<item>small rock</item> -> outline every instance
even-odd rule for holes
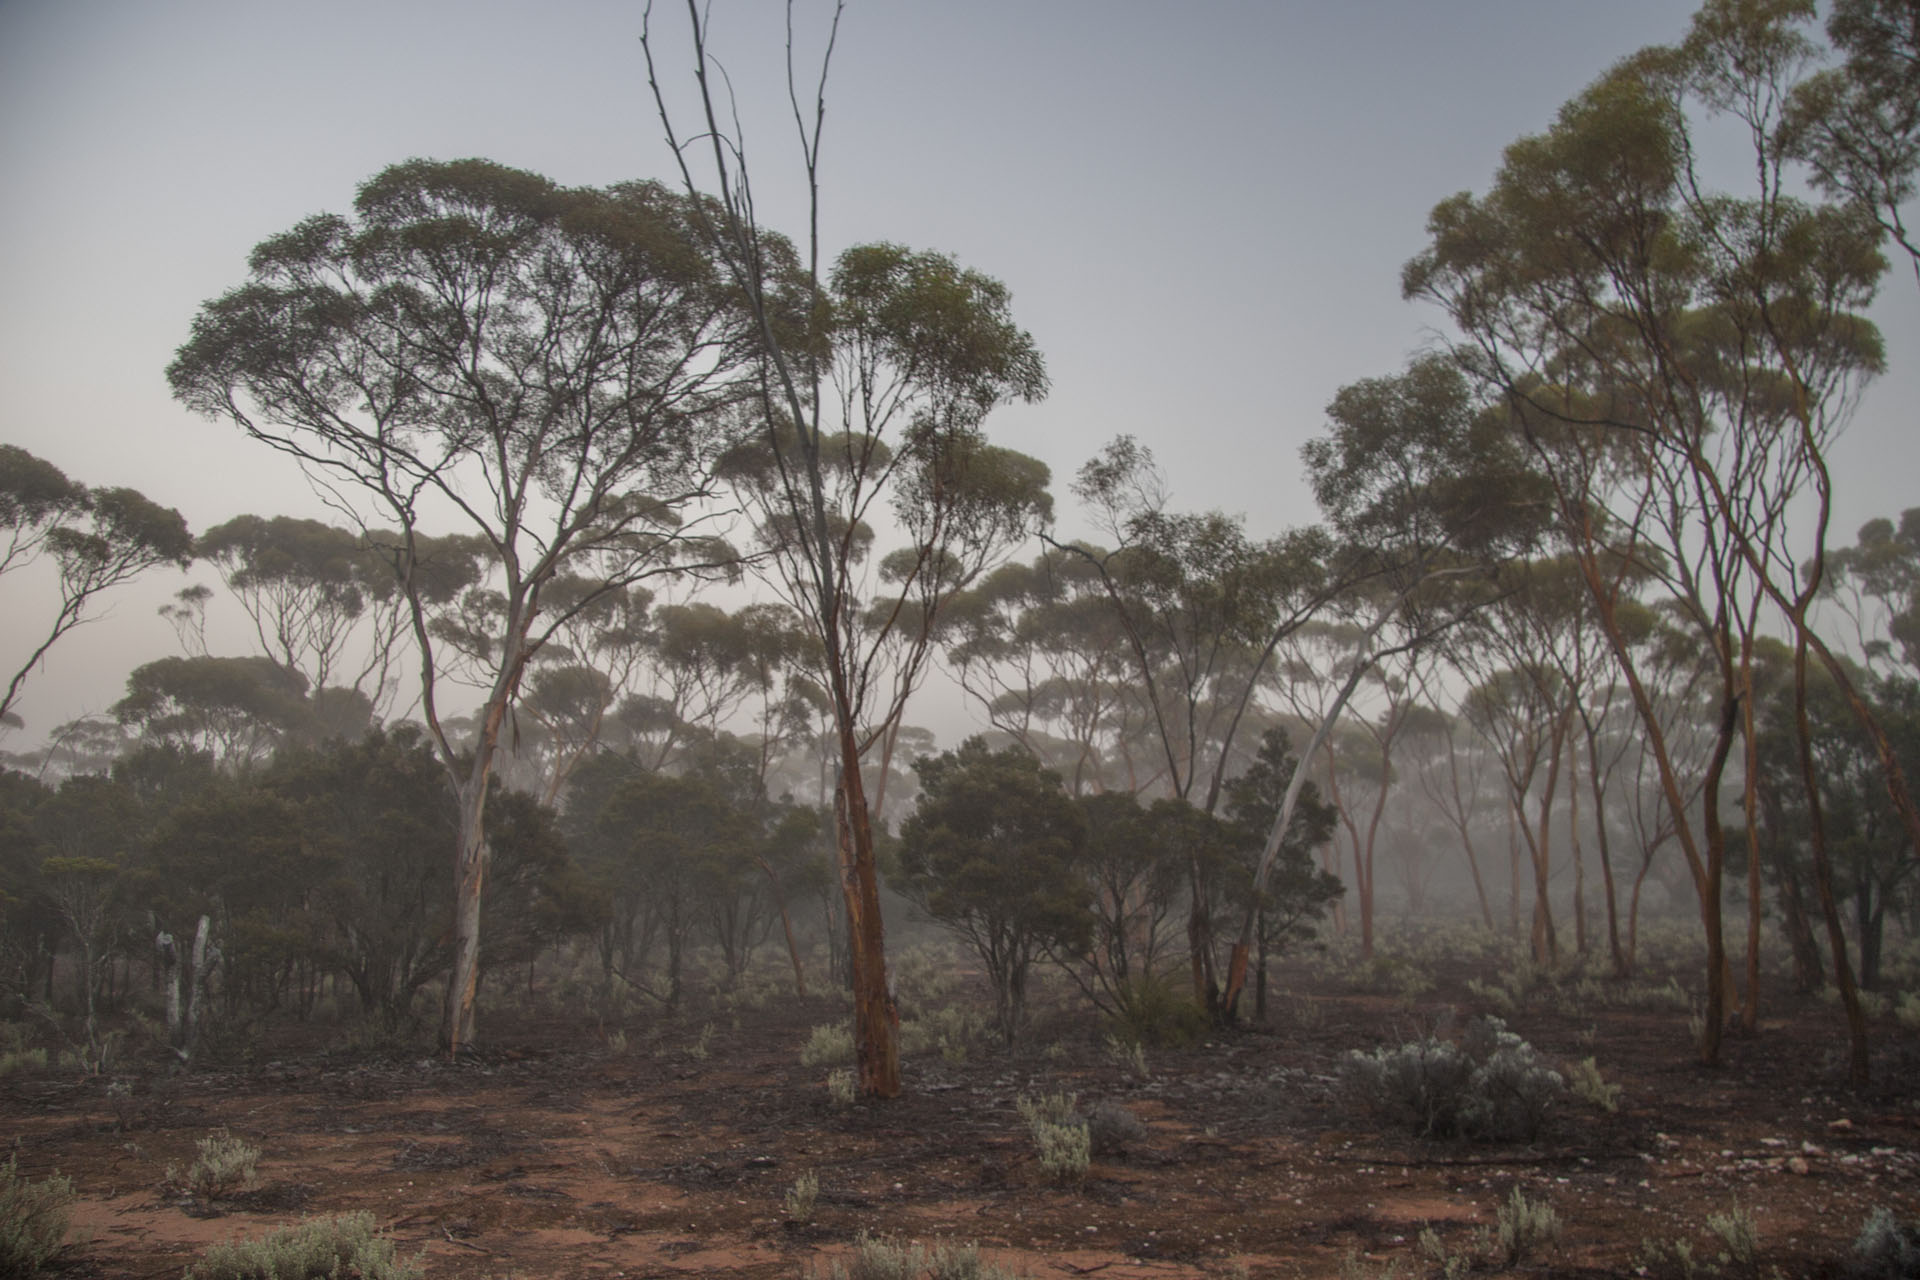
[[[1807,1175],[1810,1171],[1810,1164],[1803,1156],[1793,1156],[1788,1159],[1786,1165],[1788,1171],[1797,1175]]]
[[[1853,1130],[1854,1126],[1850,1119],[1840,1118],[1829,1123],[1827,1127],[1830,1131],[1839,1132],[1849,1132]]]
[[[1784,1147],[1787,1140],[1775,1137],[1761,1138],[1761,1144],[1768,1147]]]

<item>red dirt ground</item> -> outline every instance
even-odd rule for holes
[[[825,1271],[861,1231],[978,1242],[993,1261],[1033,1277],[1366,1276],[1439,1274],[1416,1240],[1430,1226],[1453,1252],[1467,1251],[1514,1186],[1553,1205],[1563,1224],[1557,1246],[1520,1264],[1517,1274],[1563,1277],[1682,1274],[1676,1262],[1649,1263],[1642,1241],[1683,1242],[1709,1262],[1722,1247],[1706,1221],[1738,1204],[1752,1213],[1762,1242],[1758,1275],[1843,1276],[1852,1240],[1872,1208],[1920,1216],[1920,1038],[1889,1023],[1879,1027],[1876,1089],[1856,1095],[1840,1077],[1841,1028],[1831,1008],[1776,995],[1757,1038],[1731,1038],[1720,1070],[1694,1064],[1683,1012],[1608,1008],[1514,1014],[1509,1023],[1551,1061],[1592,1057],[1627,1093],[1612,1115],[1570,1099],[1534,1144],[1501,1146],[1410,1140],[1355,1108],[1338,1081],[1343,1052],[1403,1040],[1425,1010],[1478,1007],[1462,986],[1445,982],[1414,1009],[1389,997],[1344,994],[1297,998],[1272,1028],[1232,1032],[1186,1051],[1149,1051],[1150,1078],[1135,1079],[1103,1050],[1098,1027],[1055,1019],[1031,1038],[1051,1051],[909,1059],[900,1100],[837,1107],[798,1053],[812,1026],[845,1016],[831,999],[783,1000],[737,1015],[696,1010],[636,1036],[625,1053],[558,1019],[489,1022],[489,1050],[457,1066],[425,1056],[287,1058],[253,1067],[122,1077],[131,1093],[109,1092],[109,1081],[42,1072],[0,1078],[0,1118],[24,1174],[71,1176],[81,1245],[61,1266],[66,1275],[116,1280],[175,1277],[210,1243],[322,1214],[364,1209],[435,1277],[795,1277]],[[1014,1106],[1017,1095],[1064,1089],[1125,1106],[1148,1125],[1149,1137],[1065,1186],[1046,1177]],[[166,1184],[168,1165],[189,1166],[198,1140],[221,1126],[261,1148],[259,1189],[214,1204],[199,1203]],[[808,1224],[783,1221],[783,1196],[805,1170],[820,1177],[819,1207]]]

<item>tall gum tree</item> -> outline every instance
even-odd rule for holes
[[[1344,677],[1301,755],[1253,869],[1252,888],[1257,899],[1274,868],[1311,766],[1354,693],[1381,661],[1428,646],[1497,594],[1499,566],[1534,543],[1544,512],[1544,494],[1511,442],[1489,423],[1464,378],[1442,359],[1422,358],[1398,375],[1364,380],[1341,389],[1328,407],[1329,431],[1303,447],[1303,458],[1335,547],[1332,579],[1345,585],[1327,613],[1353,629],[1351,657]],[[1223,1006],[1230,1015],[1244,984],[1256,920],[1248,910],[1232,952]]]
[[[1330,544],[1320,529],[1308,528],[1262,542],[1247,537],[1241,519],[1218,512],[1183,513],[1168,510],[1165,483],[1149,450],[1123,435],[1081,468],[1073,489],[1112,548],[1049,541],[1053,549],[1092,568],[1132,662],[1145,740],[1158,759],[1158,784],[1173,798],[1214,817],[1231,767],[1252,753],[1236,754],[1236,744],[1276,650],[1334,596],[1341,584],[1326,571]],[[1213,874],[1201,841],[1188,861],[1189,955],[1195,997],[1217,1016],[1223,1007],[1207,881]]]
[[[642,578],[721,550],[699,540],[698,505],[712,493],[711,462],[721,444],[719,408],[738,396],[752,326],[697,229],[697,208],[688,199],[649,182],[578,190],[484,160],[412,161],[385,170],[360,187],[352,216],[316,215],[253,250],[250,282],[205,305],[167,374],[177,399],[294,458],[336,507],[365,529],[395,529],[386,551],[408,605],[421,669],[423,717],[458,801],[453,958],[441,1035],[450,1054],[472,1046],[483,896],[489,858],[483,808],[504,726],[532,658],[572,615]],[[483,547],[492,585],[486,606],[461,611],[486,620],[486,635],[441,627],[418,549],[429,525],[445,520]],[[481,703],[470,733],[455,737],[444,720],[440,686],[464,656]],[[547,588],[563,573],[596,584],[548,599]]]
[[[836,7],[811,96],[802,98],[789,10],[787,52],[789,95],[808,196],[808,235],[799,251],[758,225],[743,132],[709,49],[709,11],[693,0],[686,9],[697,97],[694,131],[678,128],[660,72],[650,4],[641,40],[660,120],[715,260],[751,309],[758,335],[758,401],[749,409],[751,437],[729,461],[729,478],[756,519],[767,573],[813,632],[837,750],[836,817],[851,972],[859,1088],[870,1097],[894,1097],[900,1089],[896,1012],[888,988],[873,831],[862,765],[877,746],[883,778],[907,700],[928,668],[941,607],[1050,514],[1044,465],[986,442],[980,427],[992,408],[1011,400],[1037,401],[1047,390],[1044,363],[1031,338],[1011,321],[1006,287],[945,257],[884,243],[850,248],[828,266],[821,242],[820,162],[827,79],[841,11]],[[902,535],[895,550],[878,551],[882,520]]]
[[[1407,266],[1405,291],[1446,308],[1464,335],[1454,350],[1463,367],[1532,422],[1614,437],[1663,483],[1642,488],[1686,507],[1669,518],[1661,553],[1693,555],[1708,631],[1721,655],[1722,753],[1752,727],[1741,704],[1750,701],[1752,632],[1760,601],[1768,603],[1845,689],[1845,668],[1807,619],[1820,583],[1831,486],[1824,458],[1864,384],[1883,362],[1877,332],[1860,316],[1887,265],[1877,246],[1882,230],[1863,205],[1813,205],[1789,195],[1781,110],[1816,52],[1800,31],[1812,7],[1792,0],[1755,5],[1709,0],[1679,48],[1642,50],[1567,104],[1548,133],[1513,144],[1487,197],[1457,196],[1434,209],[1431,248]],[[1717,193],[1702,179],[1694,142],[1701,115],[1723,115],[1744,129],[1752,145],[1754,186],[1742,195]],[[1920,821],[1892,748],[1857,695],[1850,703],[1875,744],[1894,805],[1918,840]],[[1724,994],[1711,979],[1703,1059],[1716,1061]],[[1718,893],[1716,851],[1690,854],[1703,895]],[[1576,531],[1593,520],[1588,498],[1577,489],[1561,505],[1564,522]],[[1842,973],[1857,1075],[1865,1072],[1863,1026]],[[1717,786],[1701,792],[1706,827],[1716,823]],[[1810,499],[1811,520],[1787,520],[1794,498]],[[1607,584],[1588,573],[1605,619]],[[1682,813],[1676,780],[1667,776],[1668,805]],[[1652,721],[1647,698],[1633,691],[1644,721]]]
[[[62,637],[87,620],[99,597],[149,570],[169,564],[185,570],[193,559],[194,542],[180,513],[154,503],[133,489],[112,487],[92,488],[68,478],[59,468],[14,445],[0,443],[0,579],[45,559],[56,568],[58,601],[53,618],[0,691],[0,731],[19,723],[14,711],[28,679]],[[19,578],[8,584],[11,622],[18,628],[26,615],[18,603]]]

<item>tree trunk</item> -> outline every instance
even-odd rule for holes
[[[1811,730],[1807,699],[1807,637],[1802,630],[1795,647],[1795,715],[1798,755],[1808,808],[1810,836],[1816,888],[1828,934],[1836,984],[1841,996],[1848,1030],[1850,1054],[1850,1075],[1854,1085],[1865,1086],[1870,1080],[1870,1062],[1866,1023],[1847,952],[1847,945],[1834,894],[1821,794],[1811,746]]]
[[[883,923],[879,901],[872,832],[851,725],[841,728],[842,768],[836,795],[836,812],[839,834],[842,894],[846,912],[854,1005],[856,1050],[861,1092],[871,1097],[893,1098],[901,1091],[897,1040],[898,1016],[887,983]]]
[[[476,756],[475,767],[458,795],[459,825],[454,893],[453,949],[440,1040],[450,1058],[472,1051],[475,1034],[475,1009],[479,972],[481,912],[489,855],[484,826],[484,809],[487,775]],[[492,755],[483,748],[481,756]]]
[[[768,879],[776,904],[794,976],[796,997],[803,998],[807,995],[804,973],[787,899],[772,869],[765,859],[756,859],[759,866]]]

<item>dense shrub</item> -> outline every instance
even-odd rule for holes
[[[1920,1275],[1920,1222],[1903,1226],[1893,1212],[1883,1206],[1874,1209],[1853,1243],[1854,1262],[1850,1274],[1874,1280],[1889,1280]]]
[[[1423,1137],[1459,1137],[1488,1140],[1532,1139],[1566,1088],[1561,1076],[1538,1062],[1532,1047],[1493,1016],[1473,1020],[1459,1044],[1429,1036],[1392,1049],[1348,1053],[1344,1073],[1350,1093],[1368,1108]]]
[[[1167,1048],[1180,1048],[1199,1042],[1210,1030],[1211,1022],[1206,1010],[1186,985],[1166,976],[1145,975],[1118,985],[1115,994],[1115,1010],[1110,1021],[1113,1034],[1126,1044],[1144,1044]]]
[[[1150,1134],[1145,1124],[1129,1110],[1114,1102],[1100,1102],[1088,1110],[1086,1124],[1092,1155],[1111,1157],[1123,1155],[1130,1149],[1147,1145]]]
[[[70,1180],[56,1174],[36,1183],[18,1174],[15,1157],[10,1157],[0,1172],[0,1277],[33,1276],[63,1249],[69,1226],[69,1209],[75,1197]]]
[[[345,1280],[420,1280],[424,1275],[424,1251],[413,1260],[398,1259],[393,1241],[375,1236],[373,1215],[360,1212],[309,1221],[276,1231],[258,1239],[217,1244],[208,1249],[201,1264],[186,1271],[184,1280]]]

